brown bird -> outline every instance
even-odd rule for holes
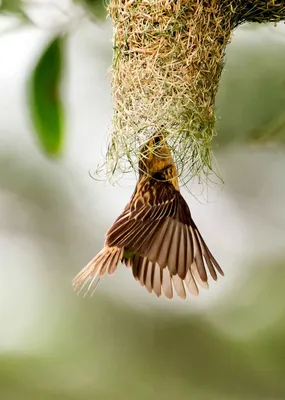
[[[178,296],[184,299],[186,295],[185,286],[194,296],[199,294],[198,284],[202,287],[208,287],[208,271],[214,280],[217,280],[217,271],[223,276],[223,271],[208,248],[192,218],[189,208],[179,190],[177,172],[168,144],[162,135],[154,135],[142,149],[139,164],[139,179],[132,197],[122,213],[116,220],[106,234],[104,247],[74,279],[73,283],[75,290],[80,290],[89,283],[86,294],[94,284],[94,288],[102,276],[107,272],[111,275],[115,272],[120,261],[132,270],[135,279],[152,292],[159,296],[163,293],[170,300],[173,296],[173,286]]]

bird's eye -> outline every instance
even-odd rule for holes
[[[155,136],[154,138],[154,142],[157,146],[160,142],[160,138],[157,136]]]
[[[164,180],[164,178],[162,174],[160,173],[162,172],[156,172],[152,175],[153,179],[154,179],[158,181],[163,180]]]

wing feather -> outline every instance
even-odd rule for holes
[[[142,286],[146,285],[145,284],[146,274],[147,271],[146,266],[148,262],[149,261],[145,258],[143,258],[143,263],[142,261],[141,267],[139,273],[139,280]]]
[[[193,243],[190,231],[188,225],[184,225],[185,234],[186,238],[186,245],[187,259],[186,263],[187,267],[187,271],[189,269],[192,263],[193,259]]]
[[[184,286],[183,281],[178,275],[173,275],[172,278],[174,288],[177,294],[181,299],[185,299],[186,298],[186,294]]]
[[[133,258],[126,260],[125,258],[124,262],[129,262],[132,268],[135,279],[140,281],[141,285],[146,287],[149,293],[154,292],[159,297],[162,295],[162,289],[164,294],[169,300],[174,296],[173,287],[179,297],[182,299],[186,299],[186,292],[185,287],[193,295],[197,296],[199,293],[199,289],[198,285],[206,289],[208,288],[208,283],[203,281],[202,280],[197,269],[195,262],[193,262],[191,266],[187,271],[185,279],[181,279],[178,274],[172,275],[168,268],[163,269],[157,264],[140,255],[134,255]]]
[[[173,297],[173,292],[171,276],[167,268],[166,268],[161,271],[163,271],[162,282],[162,286],[164,294],[168,299],[172,299]]]
[[[135,227],[133,230],[127,238],[123,238],[128,240],[128,248],[131,249],[137,249],[137,247],[140,243],[144,243],[148,236],[151,232],[154,227],[153,221],[150,221],[145,223],[139,222],[135,223]]]
[[[199,295],[199,290],[197,285],[194,279],[190,270],[190,268],[187,272],[185,279],[185,284],[189,291],[192,295],[197,296]]]
[[[157,261],[159,265],[161,268],[165,268],[168,264],[168,258],[170,250],[170,246],[172,238],[173,232],[173,228],[175,224],[174,220],[170,218],[167,218],[166,223],[166,231],[165,233],[163,242],[159,250],[159,253],[157,257]]]
[[[163,223],[163,224],[160,230],[156,235],[151,245],[150,251],[148,253],[148,258],[153,261],[157,261],[159,264],[159,257],[161,252],[167,247],[165,237],[167,232],[168,226],[168,220],[170,219],[166,219]],[[160,266],[163,268],[163,265]]]
[[[156,232],[160,231],[160,226],[162,223],[162,221],[161,220],[157,220],[151,224],[151,228],[147,231],[147,235],[146,233],[141,239],[141,242],[136,249],[137,252],[144,254],[148,254],[152,245],[153,240],[155,236]]]
[[[107,236],[108,240],[108,246],[112,246],[110,245],[123,246],[125,242],[126,244],[133,233],[134,234],[135,231],[138,227],[137,221],[124,219],[121,224],[118,228]]]
[[[202,248],[203,248],[205,253],[207,253],[213,265],[217,270],[220,274],[220,275],[224,276],[224,273],[222,269],[210,251],[202,237],[199,232],[199,235],[203,245]]]
[[[155,264],[154,274],[153,281],[153,290],[157,297],[160,297],[161,295],[162,277],[163,272],[161,268],[160,268],[158,264]]]
[[[153,278],[155,263],[148,261],[148,262],[146,265],[146,273],[145,286],[150,294],[152,292],[153,284]]]
[[[202,280],[202,281],[206,282],[207,280],[207,275],[204,264],[201,252],[201,250],[196,234],[191,225],[189,228],[190,229],[193,242],[194,252],[194,257],[195,263],[197,267],[198,272]]]
[[[138,256],[140,255],[135,254],[133,257],[133,260],[129,259],[131,258],[125,259],[124,258],[124,262],[129,264],[132,268],[133,275],[136,280],[140,279],[139,278],[140,268],[141,270],[142,258]]]
[[[182,224],[181,223],[180,234],[180,243],[178,243],[178,251],[179,257],[177,267],[177,271],[178,275],[181,279],[185,279],[185,278],[187,271],[187,246],[186,227]]]
[[[173,226],[172,231],[173,231],[171,240],[169,245],[170,247],[167,264],[169,270],[172,275],[176,275],[177,273],[178,262],[180,243],[180,238],[181,228],[180,224],[176,222]]]
[[[217,279],[217,274],[214,266],[209,254],[209,250],[208,249],[199,232],[198,232],[197,236],[201,247],[203,256],[205,260],[209,271],[212,277],[216,282]]]
[[[192,276],[196,283],[197,284],[201,287],[205,289],[208,289],[209,286],[207,281],[203,281],[201,278],[196,265],[195,260],[191,266],[191,270]]]

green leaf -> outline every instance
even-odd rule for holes
[[[49,155],[56,156],[61,152],[63,137],[63,122],[64,118],[62,101],[61,97],[60,88],[63,62],[62,60],[63,54],[62,50],[63,46],[63,38],[60,36],[52,40],[41,55],[32,73],[29,83],[29,103],[32,121],[39,141],[44,151]]]

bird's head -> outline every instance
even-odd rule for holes
[[[172,181],[173,185],[178,187],[177,176],[177,170],[173,160],[169,146],[166,140],[162,134],[154,134],[150,139],[141,149],[139,164],[140,177],[147,175],[157,180]]]

